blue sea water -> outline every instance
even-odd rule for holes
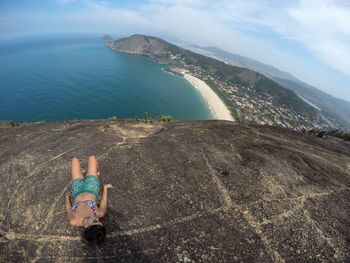
[[[0,120],[14,120],[19,122],[47,120],[52,121],[76,119],[92,119],[107,118],[113,116],[120,118],[128,118],[143,117],[145,112],[154,117],[164,114],[169,114],[178,119],[196,120],[213,118],[208,106],[197,90],[181,77],[170,74],[162,70],[167,66],[156,63],[145,57],[126,54],[112,51],[106,47],[100,36],[47,36],[43,37],[30,37],[0,42]]]

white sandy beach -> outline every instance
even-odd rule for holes
[[[186,80],[188,80],[202,95],[205,100],[208,104],[215,118],[216,119],[223,120],[234,121],[234,119],[231,114],[229,110],[224,103],[212,89],[203,81],[191,75],[190,75],[186,72],[181,72]]]

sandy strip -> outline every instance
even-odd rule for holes
[[[213,114],[215,119],[224,120],[234,121],[234,119],[231,114],[229,110],[224,103],[212,89],[203,81],[193,76],[188,74],[189,73],[182,72],[185,79],[189,81],[202,95],[205,100],[209,106],[210,109]]]

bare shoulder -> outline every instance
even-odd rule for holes
[[[98,218],[103,218],[105,216],[106,212],[106,210],[99,207],[96,207],[96,214]]]
[[[76,226],[84,226],[80,223],[82,222],[80,222],[76,219],[71,219],[69,223],[71,224],[69,225]]]
[[[75,215],[69,220],[70,225],[75,226],[83,226],[82,221],[80,218]]]

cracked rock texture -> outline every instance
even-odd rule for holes
[[[246,126],[223,121],[177,122],[169,124],[103,120],[32,124],[0,130],[0,262],[350,262],[350,143],[334,138],[325,139],[276,127]],[[81,240],[80,230],[69,226],[64,207],[64,196],[69,190],[71,158],[75,156],[79,157],[84,168],[87,156],[95,154],[99,160],[102,181],[114,184],[110,192],[110,204],[108,216],[104,219],[108,234],[105,242],[100,246],[88,244]]]

